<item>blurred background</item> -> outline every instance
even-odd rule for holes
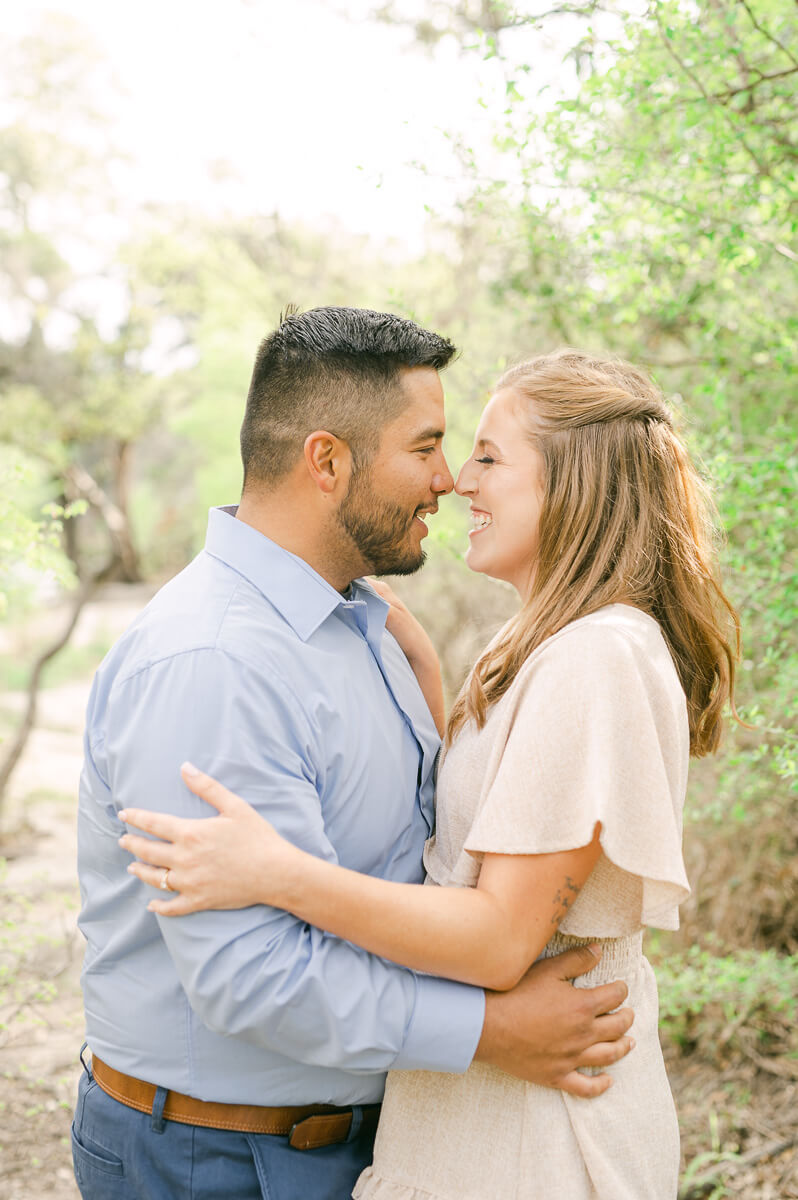
[[[741,615],[744,641],[737,703],[750,728],[730,726],[720,755],[693,765],[684,841],[693,891],[678,934],[648,938],[660,981],[663,1039],[684,1133],[683,1197],[798,1197],[798,930],[796,449],[798,41],[793,0],[541,0],[537,3],[334,0],[158,0],[125,7],[89,0],[7,5],[0,23],[0,850],[4,862],[0,898],[0,1189],[5,1197],[74,1197],[67,1135],[82,1028],[73,832],[83,713],[93,669],[130,618],[202,545],[208,506],[236,501],[241,486],[237,439],[254,351],[286,305],[348,304],[398,312],[450,335],[463,352],[446,374],[449,464],[460,465],[492,382],[508,362],[566,344],[617,352],[650,370],[671,400],[717,501],[726,586]],[[514,593],[465,571],[466,516],[451,497],[434,523],[424,573],[397,585],[434,635],[451,695],[486,639],[512,610]]]

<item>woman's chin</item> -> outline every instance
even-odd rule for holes
[[[471,572],[483,574],[493,580],[510,586],[517,592],[523,601],[532,587],[528,577],[529,571],[511,571],[496,564],[492,564],[480,555],[477,549],[470,545],[464,556],[464,562]]]
[[[485,568],[481,565],[478,551],[475,552],[473,545],[470,544],[464,555],[464,561],[467,567],[472,571],[478,573],[484,573]]]
[[[503,577],[494,573],[491,569],[490,562],[483,556],[481,556],[479,550],[470,545],[464,556],[465,565],[473,572],[483,574],[490,578],[498,579]]]

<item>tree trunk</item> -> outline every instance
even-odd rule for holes
[[[122,522],[118,531],[119,547],[122,558],[122,581],[133,583],[142,581],[138,557],[133,541],[129,517],[129,490],[133,445],[129,442],[122,442],[118,445],[115,463],[115,488],[118,510],[122,517]]]
[[[75,571],[76,578],[80,581],[83,577],[82,564],[80,560],[80,551],[78,533],[78,522],[76,517],[64,521],[63,532],[63,548]],[[57,503],[65,510],[69,504],[75,497],[67,494],[66,488],[58,498]]]
[[[22,755],[35,723],[39,690],[44,667],[68,644],[84,606],[100,585],[113,577],[134,581],[139,579],[138,562],[131,542],[126,515],[110,499],[89,473],[78,464],[72,464],[66,473],[65,491],[84,498],[102,517],[111,539],[112,551],[110,559],[102,569],[80,583],[73,600],[69,619],[62,633],[38,658],[33,665],[27,692],[27,702],[22,721],[13,738],[10,746],[0,763],[0,814],[6,795],[9,781]],[[124,443],[120,455],[123,476],[126,469]]]
[[[139,582],[141,578],[136,551],[133,546],[126,512],[113,502],[87,470],[78,464],[72,464],[67,471],[67,479],[76,496],[85,499],[91,507],[98,512],[108,531],[120,569],[120,578],[127,582]],[[127,453],[120,450],[117,483],[125,502],[127,493],[124,479],[129,461]]]
[[[27,700],[24,715],[9,748],[0,763],[0,813],[1,815],[10,779],[20,760],[35,724],[39,691],[44,668],[69,642],[85,605],[100,585],[118,573],[120,562],[119,555],[115,551],[106,566],[79,586],[74,596],[67,624],[57,638],[39,656],[33,665],[27,691]]]

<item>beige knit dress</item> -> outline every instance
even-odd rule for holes
[[[588,1100],[523,1082],[490,1066],[475,1063],[462,1076],[418,1071],[390,1073],[372,1166],[361,1175],[353,1195],[365,1200],[675,1200],[679,1162],[678,1125],[658,1040],[656,982],[641,949],[643,927],[678,928],[677,906],[689,893],[681,852],[681,826],[688,765],[689,737],[685,696],[657,622],[630,606],[612,605],[576,621],[543,643],[529,658],[506,695],[491,709],[483,731],[468,724],[447,752],[439,774],[436,832],[424,852],[429,885],[476,886],[483,853],[535,854],[561,851],[586,845],[600,820],[602,856],[543,955],[589,940],[603,943],[602,962],[575,984],[584,987],[621,978],[628,984],[636,1049],[610,1070],[614,1085],[600,1098]]]

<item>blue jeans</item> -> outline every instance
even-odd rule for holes
[[[361,1170],[372,1161],[373,1136],[358,1131],[360,1110],[356,1109],[349,1141],[301,1152],[289,1146],[287,1137],[233,1132],[182,1124],[158,1118],[156,1097],[155,1114],[141,1113],[107,1096],[87,1069],[81,1077],[72,1134],[73,1164],[82,1200],[347,1200]]]

